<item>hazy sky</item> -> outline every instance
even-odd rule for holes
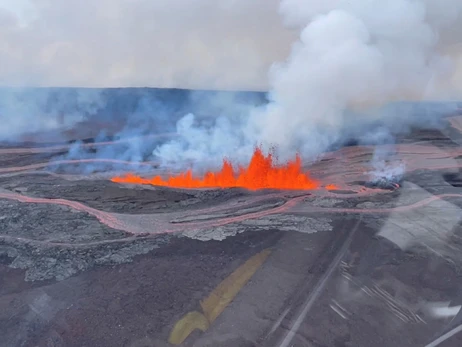
[[[284,27],[278,0],[1,0],[0,5],[0,86],[22,85],[31,86],[144,86],[234,89],[266,89],[268,85],[268,70],[274,62],[282,61],[289,56],[291,46],[299,34],[300,26],[291,31]],[[421,0],[428,4],[432,13],[436,11],[451,13],[452,0]],[[317,9],[326,1],[310,1],[310,8]],[[462,87],[462,69],[458,68],[456,76]],[[452,29],[459,37],[462,27]],[[462,67],[462,60],[459,54],[458,65]],[[292,0],[285,3],[298,2]]]
[[[205,0],[4,0],[0,2],[0,85],[105,86],[142,86],[263,89],[267,88],[267,72],[272,62],[284,60],[296,35],[283,28],[281,18],[278,13],[278,0],[229,0],[225,1]]]
[[[13,12],[17,15],[22,15],[27,8],[29,5],[30,7],[30,2],[27,0],[3,0],[2,3],[5,9]]]

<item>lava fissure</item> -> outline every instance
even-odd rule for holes
[[[112,178],[112,181],[117,183],[140,184],[145,184],[178,188],[233,188],[238,187],[251,190],[270,189],[293,190],[312,190],[320,187],[320,183],[310,177],[308,172],[303,173],[301,159],[299,155],[294,159],[281,166],[274,165],[272,152],[265,156],[260,148],[256,148],[249,164],[247,167],[240,167],[236,170],[228,159],[224,159],[221,170],[217,172],[208,171],[201,177],[196,176],[189,170],[178,175],[171,175],[165,179],[160,176],[156,176],[151,178],[145,178],[132,174]]]

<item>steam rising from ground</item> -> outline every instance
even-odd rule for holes
[[[133,160],[158,160],[170,166],[198,162],[208,166],[219,165],[224,156],[239,161],[248,160],[256,144],[266,149],[276,145],[280,159],[286,159],[299,150],[304,157],[314,158],[334,144],[351,137],[366,141],[389,141],[394,129],[401,131],[415,124],[437,123],[437,114],[454,110],[456,104],[447,104],[444,109],[437,107],[426,114],[406,104],[388,105],[396,100],[451,100],[462,95],[460,51],[454,48],[462,31],[462,2],[458,0],[281,0],[234,1],[225,3],[210,0],[184,1],[85,1],[75,2],[50,0],[45,2],[31,1],[35,6],[28,17],[20,20],[0,8],[0,33],[7,44],[0,47],[0,84],[17,85],[48,85],[123,86],[197,87],[215,89],[265,89],[269,86],[269,103],[243,102],[230,95],[194,93],[186,97],[187,104],[171,109],[179,101],[145,98],[127,114],[118,136],[125,137],[174,130],[180,137],[162,144],[154,141],[130,142],[130,148],[108,147],[96,153],[87,153],[76,146],[68,156],[73,159],[91,155]],[[0,119],[9,121],[8,131],[1,128],[0,139],[15,137],[25,131],[43,127],[52,129],[59,126],[55,108],[46,112],[49,118],[40,118],[19,100],[13,98],[6,111],[0,109]],[[74,96],[81,108],[74,112],[63,112],[65,125],[101,114],[109,100],[100,94],[79,91]],[[123,103],[114,103],[109,121],[118,121],[117,111],[125,112]],[[46,110],[39,96],[34,105]],[[33,120],[21,115],[28,112],[37,118]],[[204,116],[202,108],[212,117]]]
[[[300,38],[293,46],[292,51],[286,62],[274,65],[270,71],[271,93],[271,102],[263,108],[252,110],[248,119],[237,118],[229,121],[219,119],[213,128],[207,129],[193,126],[193,115],[188,115],[178,123],[178,131],[185,136],[182,142],[169,143],[156,149],[154,153],[165,160],[203,159],[213,157],[219,148],[238,155],[257,143],[266,148],[276,145],[282,158],[287,157],[297,150],[309,157],[316,156],[341,139],[344,131],[354,127],[363,128],[365,124],[376,118],[386,116],[406,126],[428,120],[412,118],[407,113],[393,114],[376,108],[394,100],[449,99],[457,95],[457,87],[453,82],[455,67],[450,56],[443,53],[446,45],[454,43],[457,38],[453,27],[461,17],[462,3],[458,1],[446,1],[442,9],[429,1],[390,0],[381,2],[369,0],[334,0],[328,1],[282,0],[280,9],[286,24],[300,30]]]
[[[57,141],[61,140],[58,135],[55,131],[64,127],[83,121],[100,110],[105,104],[99,91],[88,89],[38,89],[17,88],[13,89],[0,89],[0,141],[11,141],[20,140],[20,137],[26,133],[43,132],[54,132],[58,137],[53,138],[49,133],[47,141]]]

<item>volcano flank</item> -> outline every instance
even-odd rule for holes
[[[288,162],[279,162],[274,154],[256,148],[248,164],[239,166],[225,157],[219,171],[190,169],[178,172],[151,159],[152,147],[178,136],[170,129],[127,135],[128,117],[110,128],[104,126],[109,114],[103,112],[90,128],[88,120],[60,132],[31,134],[0,146],[0,346],[255,346],[282,346],[287,330],[294,331],[293,345],[364,346],[375,340],[377,346],[423,346],[458,325],[458,313],[462,246],[460,172],[462,153],[459,142],[462,138],[459,115],[443,118],[444,126],[437,129],[416,129],[397,137],[397,142],[374,145],[349,142],[321,155],[316,161],[304,161],[296,152]],[[444,320],[435,313],[441,302],[448,302],[444,312],[456,312]],[[460,345],[460,337],[454,334],[448,342]],[[133,151],[149,143],[151,151]]]

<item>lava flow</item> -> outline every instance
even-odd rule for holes
[[[273,161],[273,157],[271,153],[265,156],[260,148],[256,148],[254,152],[248,167],[240,167],[236,171],[230,161],[225,159],[221,170],[217,172],[207,172],[201,177],[194,176],[191,170],[185,172],[178,175],[172,175],[165,179],[160,176],[156,176],[152,178],[144,178],[131,174],[110,179],[115,183],[145,184],[178,188],[224,188],[239,187],[251,190],[268,189],[299,190],[309,190],[318,188],[320,186],[319,182],[311,178],[308,173],[303,173],[301,159],[298,154],[294,160],[288,162],[284,165],[278,167]]]

